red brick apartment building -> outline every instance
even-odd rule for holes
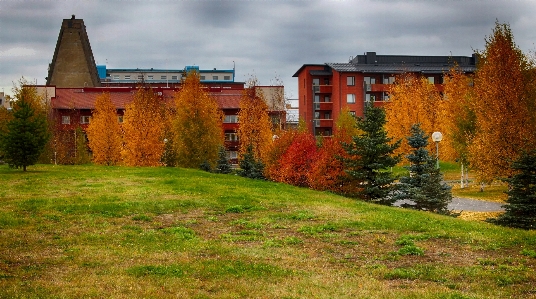
[[[477,58],[476,53],[469,57],[465,56],[417,56],[395,55],[378,55],[374,52],[368,52],[363,55],[353,57],[346,63],[304,64],[292,77],[298,77],[299,115],[307,124],[308,130],[315,135],[329,136],[333,134],[335,121],[344,107],[348,107],[351,112],[358,116],[363,116],[365,103],[372,102],[376,106],[382,106],[389,98],[389,86],[394,83],[398,74],[409,73],[427,77],[430,83],[436,85],[438,90],[442,91],[443,76],[456,64],[464,73],[475,73]]]

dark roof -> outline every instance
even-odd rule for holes
[[[316,76],[328,76],[332,75],[332,70],[339,72],[383,73],[395,74],[407,72],[412,73],[426,73],[435,74],[448,72],[456,64],[461,72],[472,73],[476,71],[476,65],[478,61],[478,57],[475,53],[471,56],[421,56],[399,55],[378,55],[374,52],[368,52],[363,55],[358,55],[346,63],[305,64],[292,76],[296,78],[303,69],[309,66],[326,66],[323,70],[318,69],[309,71],[310,74]]]
[[[441,73],[448,72],[454,65],[444,64],[437,65],[431,64],[422,65],[416,64],[365,64],[343,63],[327,63],[332,69],[338,72],[351,72],[374,73],[390,73],[392,74],[408,72],[413,73]],[[474,72],[476,68],[475,66],[458,66],[462,72]]]

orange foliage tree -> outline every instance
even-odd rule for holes
[[[442,123],[444,139],[441,143],[441,156],[445,159],[452,160],[457,159],[466,166],[469,164],[468,155],[468,147],[475,132],[476,119],[472,104],[473,94],[472,82],[473,78],[464,74],[454,66],[445,77],[444,86],[444,99],[441,104],[440,109],[440,122]],[[443,146],[448,143],[451,146]]]
[[[285,153],[292,143],[298,131],[294,129],[289,129],[287,130],[280,130],[275,133],[275,137],[266,156],[264,163],[264,173],[265,177],[273,181],[281,181],[280,170],[280,160],[281,156]]]
[[[93,111],[91,121],[86,130],[87,136],[89,140],[89,146],[93,154],[93,162],[97,164],[108,165],[117,165],[121,160],[121,153],[122,143],[121,128],[118,119],[116,108],[112,102],[109,93],[103,93],[96,98],[95,106],[95,110]]]
[[[532,65],[514,42],[514,37],[508,25],[496,23],[491,36],[486,38],[486,49],[480,53],[474,84],[475,94],[473,110],[476,116],[476,134],[469,148],[472,164],[481,180],[488,181],[500,177],[505,177],[513,174],[509,164],[518,158],[522,151],[536,148],[536,141],[534,79],[534,70]]]
[[[200,82],[199,75],[195,72],[189,72],[184,80],[181,91],[175,95],[175,103],[177,108],[175,118],[174,129],[176,152],[179,167],[199,168],[202,163],[208,163],[213,167],[216,165],[219,149],[224,143],[224,138],[222,124],[223,113],[219,108],[215,99],[206,92]]]
[[[154,93],[153,89],[147,88],[138,88],[131,103],[127,105],[125,110],[123,128],[124,134],[122,155],[125,164],[129,166],[157,166],[161,165],[161,157],[164,151],[164,118],[163,113],[165,105],[162,98]]]
[[[343,108],[336,122],[334,135],[330,138],[327,138],[318,149],[316,157],[312,163],[311,168],[307,173],[308,182],[311,188],[318,190],[327,190],[338,193],[348,193],[349,189],[353,188],[348,176],[344,169],[343,158],[349,158],[343,147],[343,143],[350,143],[352,139],[359,131],[356,126],[356,120],[355,116],[351,115],[348,108]]]
[[[441,131],[441,125],[439,121],[439,108],[441,100],[440,94],[436,87],[432,84],[424,77],[416,77],[410,74],[405,74],[396,78],[395,84],[391,87],[389,101],[385,106],[386,116],[387,122],[385,127],[390,137],[396,140],[403,139],[407,136],[410,129],[413,124],[420,123],[421,127],[426,133],[430,135],[435,131]],[[411,150],[408,144],[404,143],[396,150],[395,154],[400,154],[404,155],[410,152]],[[435,151],[434,145],[429,143],[429,151]],[[442,149],[445,145],[442,142]]]
[[[313,135],[305,131],[301,131],[296,133],[291,144],[281,156],[279,160],[280,166],[279,164],[280,169],[276,180],[282,182],[296,186],[307,187],[309,186],[307,175],[316,156],[317,152],[316,140]]]
[[[240,141],[239,156],[239,160],[245,153],[248,146],[252,146],[254,158],[257,160],[265,161],[269,152],[273,136],[271,123],[265,98],[262,92],[255,88],[258,84],[257,80],[253,78],[248,81],[248,86],[243,92],[240,102],[240,110],[238,114],[240,125],[237,131],[238,137]]]

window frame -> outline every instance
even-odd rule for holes
[[[70,125],[71,124],[70,117],[69,115],[63,115],[62,118],[61,124],[68,125]]]
[[[348,104],[355,104],[356,102],[356,95],[353,93],[348,93],[347,95],[347,99],[346,99]]]

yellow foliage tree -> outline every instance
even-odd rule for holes
[[[466,166],[469,164],[468,155],[468,147],[475,133],[476,118],[473,108],[472,101],[474,95],[472,85],[473,77],[462,73],[460,70],[455,67],[445,76],[444,89],[444,99],[441,103],[440,108],[440,121],[442,125],[445,144],[449,144],[451,146],[444,146],[444,142],[441,140],[441,156],[449,160],[457,159]]]
[[[424,77],[417,77],[411,74],[405,74],[398,77],[390,90],[389,102],[385,105],[386,117],[387,121],[386,126],[386,130],[389,136],[395,140],[404,139],[410,134],[410,129],[413,124],[420,123],[421,128],[430,135],[435,131],[441,131],[441,125],[439,119],[439,108],[441,100],[440,94],[436,87],[432,84]],[[402,143],[400,147],[395,152],[396,155],[400,154],[404,156],[412,150],[407,143]],[[435,152],[435,148],[434,144],[430,144],[427,149]],[[442,148],[444,147],[444,143],[442,143]]]
[[[222,124],[223,118],[223,114],[214,98],[204,90],[200,82],[199,75],[195,72],[190,72],[186,76],[183,82],[181,91],[175,95],[175,102],[177,107],[174,125],[175,144],[178,161],[178,166],[192,168],[199,168],[203,163],[208,162],[213,168],[218,158],[218,152],[220,147],[224,142],[224,137]]]
[[[514,42],[514,37],[508,25],[496,23],[492,35],[486,38],[486,48],[479,56],[474,86],[475,91],[474,110],[476,117],[477,128],[475,136],[469,148],[472,165],[481,180],[487,181],[512,175],[510,163],[518,158],[523,151],[536,148],[536,133],[534,103],[534,73],[532,65]]]
[[[268,107],[264,98],[264,94],[255,88],[258,84],[257,79],[253,78],[248,81],[248,86],[243,92],[240,102],[240,110],[238,114],[240,125],[237,132],[240,142],[239,159],[245,154],[248,146],[252,146],[253,154],[256,160],[266,161],[268,153],[270,149],[273,137],[272,127],[268,111]]]
[[[157,166],[161,165],[161,157],[164,151],[164,113],[165,107],[163,99],[159,96],[155,94],[153,90],[149,88],[138,88],[131,103],[127,105],[125,110],[123,128],[124,134],[122,156],[125,164],[129,166]]]
[[[95,110],[93,111],[91,121],[86,130],[87,136],[89,140],[89,146],[93,154],[93,162],[97,164],[108,165],[115,165],[119,163],[121,159],[121,151],[122,143],[121,128],[118,119],[116,108],[112,102],[109,93],[103,93],[96,98],[95,106]]]

